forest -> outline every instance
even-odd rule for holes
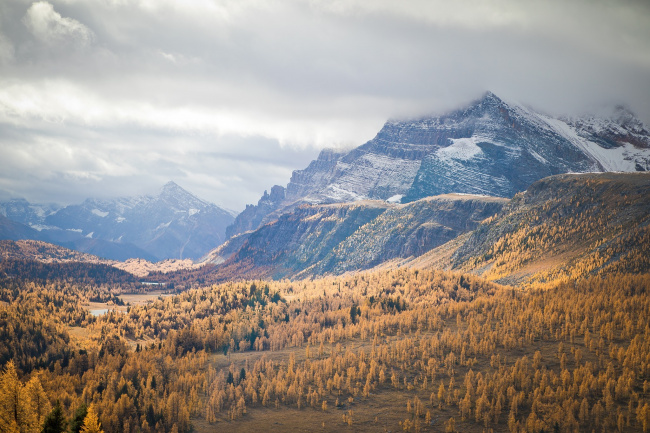
[[[441,271],[403,268],[299,281],[243,281],[203,286],[95,317],[87,310],[88,301],[101,299],[119,302],[121,286],[87,279],[80,283],[73,278],[22,278],[5,275],[0,283],[0,432],[68,431],[143,432],[240,431],[301,429],[314,431],[568,432],[581,431],[650,431],[650,275],[615,275],[591,277],[526,289],[496,284],[473,275]]]

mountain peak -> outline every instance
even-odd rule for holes
[[[643,123],[629,107],[624,105],[616,105],[613,109],[613,111],[610,117],[611,119],[620,125],[624,126],[628,126],[628,125],[643,129],[644,126]]]
[[[184,197],[186,198],[190,197],[194,199],[198,200],[194,195],[177,184],[173,181],[168,181],[162,188],[159,196],[162,198],[168,197],[166,198],[172,197],[179,198]]]
[[[482,100],[491,100],[498,101],[502,102],[502,100],[492,92],[490,91],[486,91],[483,95],[481,99]]]
[[[512,197],[539,179],[550,175],[571,172],[618,171],[650,171],[650,134],[628,109],[619,106],[607,117],[591,117],[571,119],[554,118],[512,100],[504,100],[489,90],[471,102],[448,113],[412,118],[388,120],[373,139],[341,156],[325,150],[303,170],[296,170],[286,188],[285,199],[275,202],[266,200],[240,214],[227,232],[229,236],[256,228],[295,208],[297,203],[331,203],[372,199],[408,202],[429,196],[450,193]]]
[[[209,203],[197,197],[174,182],[170,181],[164,185],[157,199],[162,201],[173,208],[179,210],[187,210],[193,208],[197,209],[204,208],[208,208],[216,206],[211,203]]]
[[[183,188],[181,187],[173,181],[168,181],[162,188],[161,192],[172,191],[183,190]]]
[[[476,100],[470,107],[491,107],[498,106],[498,107],[502,106],[507,105],[505,101],[490,91],[486,91],[480,99]]]

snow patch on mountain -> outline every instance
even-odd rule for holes
[[[468,138],[449,139],[452,143],[449,147],[442,148],[436,151],[437,156],[442,160],[456,159],[457,160],[469,160],[483,153],[481,149],[477,144],[478,142],[485,141],[482,137],[477,136],[473,136]]]
[[[40,232],[40,231],[47,230],[55,230],[58,228],[53,226],[41,224],[30,224],[29,227]]]
[[[162,223],[155,228],[154,231],[158,231],[169,227],[173,221],[173,220],[166,223]]]
[[[96,209],[92,209],[91,213],[97,216],[102,217],[102,218],[107,216],[109,213],[110,212],[102,211],[101,210],[94,208]]]
[[[342,202],[347,202],[354,201],[363,200],[365,197],[343,188],[338,184],[334,184],[328,186],[321,196],[308,196],[307,201],[311,204],[318,204],[324,201],[322,195],[328,199],[325,201]]]
[[[548,161],[532,149],[528,149],[528,152],[537,160],[543,164],[549,165]]]

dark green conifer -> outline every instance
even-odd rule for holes
[[[46,417],[42,428],[41,433],[64,433],[66,430],[67,422],[65,418],[59,401],[57,400],[55,407],[52,410]]]

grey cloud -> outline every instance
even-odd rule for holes
[[[78,21],[71,18],[61,16],[61,14],[54,10],[53,5],[44,1],[40,1],[32,4],[28,9],[22,21],[35,38],[44,43],[49,45],[64,44],[82,48],[91,44],[94,38],[93,32],[83,24]]]
[[[17,128],[8,124],[0,124],[0,193],[0,199],[25,197],[32,201],[43,202],[76,203],[88,197],[105,198],[138,194],[154,193],[169,180],[175,181],[200,197],[234,210],[241,210],[245,203],[256,202],[263,189],[275,184],[285,184],[294,168],[304,166],[317,155],[317,149],[281,148],[277,141],[259,137],[216,136],[210,135],[189,138],[179,135],[161,134],[156,131],[138,130],[121,131],[81,128],[60,130],[55,133],[49,130]]]
[[[14,54],[14,48],[11,42],[4,34],[0,33],[0,64],[4,64],[9,62],[13,60]]]
[[[239,210],[275,183],[286,184],[292,169],[303,168],[323,145],[356,146],[373,137],[387,118],[435,114],[467,102],[486,91],[556,114],[572,114],[603,103],[626,103],[650,124],[650,7],[647,2],[591,0],[559,1],[538,0],[442,1],[291,0],[272,2],[251,0],[210,2],[66,1],[36,2],[8,0],[0,4],[0,62],[4,62],[0,83],[0,165],[1,190],[67,201],[89,195],[137,192],[154,189],[171,178],[203,197]],[[32,175],[7,168],[10,159]],[[24,148],[44,156],[26,157]]]

